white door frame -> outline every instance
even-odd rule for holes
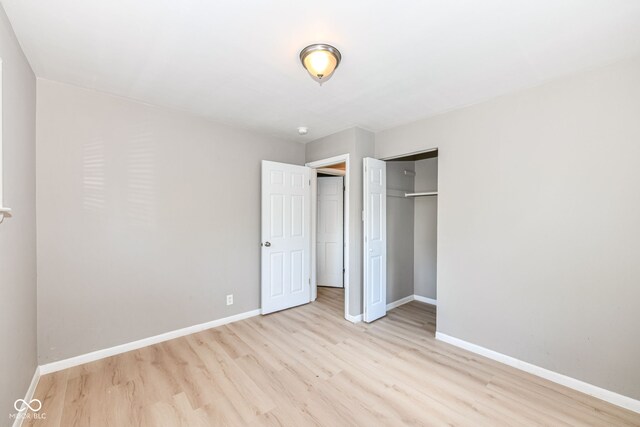
[[[320,275],[323,274],[323,286],[339,288],[344,289],[344,188],[344,171],[339,171],[323,168],[317,170],[318,174],[329,172],[332,176],[317,177],[317,198],[318,202],[316,211],[318,216],[316,227],[317,248],[319,252],[316,252],[317,270],[317,282],[320,283]],[[324,259],[324,267],[321,272],[319,260]],[[323,219],[324,229],[320,229],[320,219]],[[340,208],[340,210],[330,209],[331,206]],[[320,192],[320,186],[324,188],[322,196]],[[323,204],[319,203],[322,198]],[[330,224],[334,224],[333,229]],[[340,247],[336,248],[337,243]]]
[[[397,155],[394,155],[382,158],[379,158],[379,160],[387,161],[397,159],[401,159],[406,157],[415,155],[422,154],[435,151],[439,151],[439,147],[434,147],[426,149],[415,151]]]
[[[436,245],[436,300],[427,302],[430,304],[436,303],[439,293],[440,279],[439,275],[441,270],[440,265],[440,246],[441,242],[440,235],[440,223],[439,218],[441,218],[440,208],[441,204],[437,203],[436,219],[437,217],[436,238],[437,242]],[[441,150],[439,146],[427,148],[402,154],[393,155],[379,159],[381,160],[386,161],[397,159],[401,159],[405,157],[436,151],[440,152]],[[440,197],[441,167],[440,162],[438,158],[438,172],[437,176],[438,188],[438,197]],[[364,246],[364,239],[363,244]]]
[[[317,242],[316,238],[317,212],[317,175],[314,170],[335,164],[345,162],[345,167],[344,184],[345,188],[344,195],[344,292],[344,318],[350,321],[349,310],[349,302],[350,276],[349,261],[350,257],[349,248],[350,237],[349,216],[350,163],[349,154],[344,154],[312,162],[308,162],[305,166],[312,168],[313,172],[311,178],[312,182],[311,209],[312,223],[311,242],[311,298],[313,302],[317,297],[317,291],[316,248]]]

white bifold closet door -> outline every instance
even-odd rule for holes
[[[386,162],[371,158],[364,158],[363,194],[364,248],[364,307],[363,318],[365,322],[371,322],[386,315],[386,300],[387,258],[386,249],[387,245],[386,232]]]
[[[317,270],[317,282],[318,286],[343,287],[344,260],[344,212],[343,177],[318,177],[317,182],[317,238],[316,242]]]
[[[261,259],[261,309],[263,315],[310,302],[311,294],[310,274],[311,232],[311,213],[310,168],[301,166],[262,161],[262,172],[261,232],[262,236]]]

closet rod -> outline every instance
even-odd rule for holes
[[[434,192],[425,192],[409,193],[405,193],[405,197],[412,197],[431,196],[437,196],[438,194],[438,192],[436,191]]]

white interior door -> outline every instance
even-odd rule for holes
[[[338,287],[342,288],[344,284],[343,279],[344,267],[343,263],[344,255],[344,177],[317,177],[317,229],[316,246],[317,268],[317,286],[323,286]]]
[[[363,320],[369,323],[386,315],[386,270],[387,266],[386,245],[386,162],[375,159],[364,158],[364,182],[363,190],[364,198],[363,202],[364,210],[363,214],[364,228],[364,306]]]
[[[311,220],[310,209],[310,168],[301,166],[262,161],[262,189],[261,218],[262,222],[261,289],[262,315],[310,302],[310,244]]]

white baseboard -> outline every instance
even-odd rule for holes
[[[410,295],[408,296],[387,304],[386,309],[387,311],[395,308],[405,304],[414,300],[414,295]]]
[[[615,405],[635,412],[640,413],[640,401],[602,388],[547,369],[486,348],[436,331],[436,339],[453,345],[513,367],[556,383],[608,402]]]
[[[414,300],[432,305],[436,305],[437,307],[437,300],[418,295],[414,295]]]
[[[24,400],[26,402],[30,402],[33,398],[36,389],[41,375],[40,368],[36,367],[32,380],[25,395]],[[21,427],[24,420],[24,418],[20,417],[16,417],[11,427]],[[24,408],[24,403],[21,407]]]
[[[409,295],[409,296],[399,299],[393,302],[387,304],[386,309],[388,311],[403,305],[412,301],[417,301],[433,305],[437,305],[437,301],[433,299],[428,298],[416,295]],[[362,321],[363,315],[361,314],[356,316],[347,315],[345,318],[353,323],[357,323]]]
[[[362,322],[362,318],[363,318],[362,314],[357,315],[355,316],[348,314],[345,316],[346,320],[347,320],[353,323],[357,323]]]
[[[62,360],[40,365],[40,374],[43,375],[94,361],[141,348],[180,337],[196,333],[205,330],[256,316],[260,314],[262,310],[258,309],[219,319],[168,332],[128,343],[92,352]]]

